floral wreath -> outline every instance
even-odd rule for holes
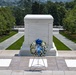
[[[30,46],[30,50],[31,54],[32,54],[36,56],[44,56],[46,53],[46,42],[45,42],[42,40],[38,39],[34,41]]]

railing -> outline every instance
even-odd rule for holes
[[[24,25],[20,25],[18,26],[14,26],[14,28],[24,28]],[[55,26],[57,25],[53,26],[53,28],[63,28],[63,26]]]
[[[24,26],[22,25],[18,26],[14,26],[14,28],[24,28]]]
[[[63,26],[55,26],[57,25],[53,26],[53,28],[63,28]]]

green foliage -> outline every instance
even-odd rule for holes
[[[3,7],[5,8],[1,7],[0,10],[0,36],[3,35],[8,34],[11,30],[12,26],[16,25],[15,24],[15,19],[12,14],[12,13],[8,7]]]
[[[60,31],[59,33],[61,34],[70,40],[76,43],[76,34],[74,34],[70,35],[67,31]]]
[[[54,18],[54,25],[63,25],[63,23],[62,23],[64,16],[65,18],[65,14],[67,11],[65,8],[65,6],[63,2],[56,2],[54,3],[50,1],[47,1],[47,3],[44,3],[34,2],[32,6],[33,7],[32,12],[32,13],[37,14],[51,14]]]
[[[76,4],[76,0],[70,2],[66,2],[65,4],[65,8],[68,10],[73,9]]]
[[[6,34],[5,33],[7,29],[6,28],[7,23],[4,19],[3,15],[0,15],[0,35]]]
[[[23,25],[24,12],[24,10],[19,9],[21,8],[15,7],[11,9],[13,10],[12,11],[16,20],[16,25]]]
[[[32,14],[39,14],[39,3],[35,1],[32,5]]]
[[[47,0],[47,2],[46,3],[38,2],[41,0],[20,0],[18,4],[18,6],[14,7],[13,10],[14,15],[16,19],[16,24],[19,25],[23,25],[24,24],[24,20],[23,20],[25,15],[33,13],[31,14],[51,14],[54,18],[54,25],[62,25],[63,27],[63,24],[67,31],[68,29],[69,31],[69,27],[71,31],[69,32],[73,32],[71,33],[75,32],[75,25],[74,27],[75,20],[71,13],[72,13],[71,10],[73,10],[73,7],[75,11],[75,8],[74,8],[76,4],[76,0],[69,2],[64,3],[62,2],[52,2],[51,0]],[[67,20],[64,19],[65,17],[66,19]]]
[[[14,15],[16,18],[16,24],[19,25],[23,25],[24,24],[23,20],[25,15],[28,14],[32,13],[33,14],[51,14],[54,18],[54,25],[63,25],[62,21],[65,15],[66,11],[65,7],[63,6],[65,6],[63,2],[56,2],[54,3],[50,1],[48,1],[45,3],[39,3],[41,2],[34,0],[36,1],[28,0],[20,0],[19,2],[19,6],[18,7],[14,7]]]
[[[52,15],[54,18],[54,25],[59,25],[59,19],[58,8],[56,3],[51,3],[53,2],[48,1],[47,4],[48,13]]]
[[[24,36],[22,37],[10,46],[5,50],[20,50],[21,47],[24,40]]]
[[[58,51],[59,50],[71,50],[69,48],[60,41],[54,36],[53,35],[53,40]]]
[[[10,33],[6,35],[0,36],[0,43],[9,38],[17,33],[17,31],[11,31]]]
[[[19,0],[18,5],[19,6],[15,6],[11,8],[13,13],[16,20],[16,25],[23,25],[24,23],[24,16],[27,14],[33,13],[32,12],[31,8],[32,10],[31,6],[32,6],[31,0]]]
[[[71,34],[76,33],[76,5],[73,9],[68,11],[63,21],[64,25],[64,29],[70,32]]]
[[[59,25],[62,25],[63,27],[63,17],[64,19],[66,12],[67,14],[67,9],[66,11],[65,7],[61,6],[58,7],[58,11],[59,19],[58,17],[59,21]]]
[[[65,7],[68,11],[67,12],[64,19],[63,20],[63,25],[65,30],[66,30],[71,34],[72,34],[76,33],[76,0],[75,0],[71,2],[66,2]]]

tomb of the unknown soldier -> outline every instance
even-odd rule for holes
[[[42,41],[41,44],[43,45],[41,45],[43,48],[45,43],[46,45],[46,54],[44,55],[49,56],[57,56],[58,54],[55,46],[53,42],[53,24],[54,18],[50,15],[26,15],[24,18],[25,31],[24,36],[24,41],[19,53],[20,56],[30,56],[33,54],[29,51],[32,49],[35,53],[34,49],[35,51],[36,47],[37,42],[35,42],[41,40]],[[32,44],[32,48],[31,46]]]

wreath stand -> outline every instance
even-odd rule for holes
[[[35,58],[31,59],[30,58],[29,65],[31,71],[33,67],[35,71],[36,69],[39,70],[37,69],[41,70],[39,69],[44,67],[46,70],[47,64],[47,59],[43,59],[42,55],[43,57],[45,53],[43,52],[45,52],[46,44],[46,43],[39,39],[36,39],[38,40],[34,40],[36,41],[32,43],[30,47],[31,53],[32,53],[34,57]],[[34,49],[34,47],[35,47],[35,48]],[[33,52],[33,50],[34,50],[34,51]]]
[[[46,70],[47,66],[47,59],[45,59],[42,57],[35,57],[32,59],[30,59],[29,64],[30,70],[44,70],[42,69]]]

